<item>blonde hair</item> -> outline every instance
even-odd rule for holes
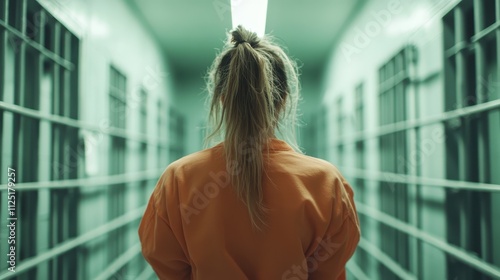
[[[263,150],[270,138],[278,136],[284,140],[297,151],[301,152],[296,143],[295,127],[299,87],[297,66],[278,45],[274,44],[268,34],[261,39],[254,33],[239,26],[230,32],[224,48],[214,61],[207,76],[207,84],[209,95],[209,120],[210,128],[205,142],[208,146],[213,140],[224,141],[224,149],[228,174],[237,194],[247,206],[252,224],[256,228],[260,230],[265,223],[265,214],[267,210],[263,202],[262,178],[264,171],[264,161]]]

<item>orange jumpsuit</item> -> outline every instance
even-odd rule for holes
[[[265,151],[265,173],[263,177],[264,204],[269,210],[266,217],[268,227],[262,232],[253,230],[247,208],[242,201],[238,199],[227,175],[222,143],[216,146],[184,157],[170,164],[160,178],[152,194],[139,227],[139,235],[142,246],[142,253],[160,279],[238,280],[243,279],[261,280],[345,279],[345,265],[354,252],[360,237],[359,223],[353,199],[353,191],[337,169],[328,162],[298,153],[283,141],[273,138],[267,145]]]

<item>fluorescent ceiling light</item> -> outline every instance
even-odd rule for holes
[[[233,29],[240,25],[241,25],[245,28],[254,32],[261,38],[265,33],[266,20],[268,0],[231,0],[231,9],[232,21]]]

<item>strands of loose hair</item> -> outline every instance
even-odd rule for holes
[[[247,206],[252,224],[257,230],[262,230],[266,223],[265,215],[267,210],[263,202],[262,178],[264,171],[264,159],[263,150],[268,140],[273,137],[278,137],[284,140],[296,150],[300,152],[296,140],[295,130],[296,124],[296,112],[299,95],[298,69],[295,62],[288,57],[281,47],[274,43],[271,37],[267,35],[262,38],[240,26],[230,32],[229,37],[224,48],[214,61],[207,76],[207,87],[209,94],[209,128],[205,141],[206,146],[223,140],[228,174],[237,194]]]

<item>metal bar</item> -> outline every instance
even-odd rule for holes
[[[481,256],[487,260],[491,260],[492,253],[491,246],[493,240],[491,234],[492,230],[491,215],[491,208],[489,204],[490,200],[490,193],[479,194],[473,199],[480,205],[472,205],[471,207],[479,212],[479,219],[472,218],[471,224],[473,228],[480,227],[480,232],[472,230],[470,234],[473,237],[468,240],[474,240],[471,245],[476,246],[476,241],[481,249]],[[482,182],[490,182],[490,168],[489,163],[490,161],[488,121],[488,113],[481,113],[478,119],[474,120],[477,127],[476,133],[477,137],[477,155],[475,155],[477,162],[476,166],[478,173],[478,180]],[[486,41],[475,41],[475,56],[476,75],[472,78],[476,79],[476,100],[478,104],[488,100],[491,97],[487,96],[486,85],[487,81],[483,80],[486,76],[486,59]],[[475,33],[478,34],[484,29],[485,21],[484,17],[486,8],[482,0],[474,0],[474,11]]]
[[[102,133],[107,135],[114,136],[145,143],[149,143],[149,139],[147,135],[134,134],[128,133],[126,129],[114,128],[109,126],[108,127],[109,123],[106,118],[102,123],[102,125],[96,125],[92,124],[66,117],[55,115],[41,113],[37,110],[29,109],[22,106],[0,101],[0,109],[7,111],[42,120],[48,121],[52,123],[83,129],[85,129],[90,131]],[[168,147],[168,143],[160,140],[156,143],[164,147]]]
[[[122,267],[128,263],[141,252],[141,244],[137,243],[130,248],[119,257],[113,262],[107,266],[108,267],[95,278],[95,280],[105,280],[110,278]],[[119,275],[115,278],[120,279],[127,279],[127,277],[120,277],[120,275]],[[140,279],[144,279],[142,278],[137,278]]]
[[[5,22],[8,22],[9,20],[9,2],[11,1],[6,0],[4,2],[5,4],[4,8],[5,8],[3,17],[4,17]]]
[[[436,4],[430,9],[429,10],[429,14],[432,15],[428,20],[427,18],[427,22],[431,22],[436,20],[437,19],[441,19],[453,9],[461,2],[459,1],[436,1]],[[421,24],[416,30],[412,31],[411,37],[407,38],[407,41],[417,41],[416,37],[421,36],[421,30],[426,26],[425,24]]]
[[[467,232],[464,225],[465,215],[465,206],[463,200],[464,195],[463,192],[446,192],[446,203],[445,207],[447,233],[445,238],[450,242],[457,244],[463,244],[463,238]],[[465,120],[465,124],[462,124],[462,129],[454,133],[448,130],[446,136],[455,141],[456,141],[456,147],[445,145],[446,154],[456,154],[456,166],[447,163],[446,176],[462,181],[470,181],[466,176],[467,172],[467,146],[470,138],[467,133],[469,121]],[[466,52],[460,52],[454,58],[456,68],[454,81],[449,81],[454,83],[454,95],[450,94],[450,101],[453,100],[457,109],[462,109],[467,106],[467,91],[469,83],[468,74],[470,70],[467,66],[467,58],[473,51],[473,45],[470,45],[470,49]],[[457,43],[462,42],[468,42],[466,31],[466,17],[463,5],[459,5],[454,11],[455,38]],[[463,274],[470,273],[470,271],[464,271],[464,268],[454,260],[447,259],[446,264],[447,270],[454,271],[458,271],[458,274]],[[459,209],[457,212],[453,209]]]
[[[367,239],[361,238],[357,246],[369,253],[378,261],[384,265],[401,279],[408,280],[417,280],[417,277],[410,272],[401,267],[399,264],[377,247],[371,244]]]
[[[20,4],[21,8],[21,14],[19,19],[21,22],[21,26],[20,30],[24,36],[27,32],[27,0],[19,0],[15,2],[17,2]]]
[[[498,29],[500,29],[500,21],[499,23],[498,21],[486,28],[476,32],[476,34],[471,37],[471,42],[476,43],[495,32]]]
[[[31,258],[22,261],[19,266],[16,267],[16,273],[12,273],[11,271],[6,271],[0,274],[0,279],[9,279],[31,269],[42,263],[52,259],[68,251],[86,243],[94,239],[133,222],[141,218],[144,212],[145,206],[143,206],[129,212],[97,228],[65,242],[52,248],[45,252]]]
[[[354,277],[359,280],[370,280],[370,279],[356,263],[352,261],[351,261],[346,264],[346,269],[353,274]],[[140,279],[146,279],[144,278],[137,278]]]
[[[62,115],[71,118],[70,112],[73,107],[71,102],[75,102],[78,98],[78,90],[73,92],[71,90],[71,71],[65,69],[61,69],[61,89],[63,97],[63,101],[62,105],[63,105]],[[62,45],[61,55],[63,55],[67,60],[70,56],[71,48],[71,36],[72,34],[64,30],[61,37]],[[78,117],[74,118],[77,119]]]
[[[459,42],[456,42],[456,44],[444,51],[445,57],[448,58],[463,52],[463,51],[471,49],[473,45],[463,41]]]
[[[421,106],[419,97],[421,91],[420,87],[424,83],[442,74],[437,71],[433,72],[421,79],[415,79],[418,75],[419,71],[418,66],[418,51],[416,47],[409,46],[406,58],[409,61],[406,69],[410,78],[407,88],[409,103],[415,106],[408,105],[409,108],[407,116],[409,119],[414,120],[421,118],[420,113]],[[415,205],[408,204],[408,218],[419,228],[422,218],[421,212],[422,206],[422,200],[421,193],[422,189],[419,185],[409,184],[408,186],[407,197],[415,197]],[[408,246],[415,246],[415,251],[408,247],[408,263],[410,268],[418,275],[423,275],[422,248],[423,243],[419,240],[408,240]],[[420,127],[417,127],[412,130],[409,130],[407,134],[407,149],[405,153],[406,158],[412,151],[412,147],[416,151],[421,151],[420,132]],[[418,156],[416,165],[405,169],[408,175],[421,176],[420,159]]]
[[[495,278],[500,277],[500,267],[495,266],[480,259],[472,253],[466,251],[459,247],[450,244],[415,227],[399,220],[376,209],[367,206],[359,202],[356,202],[357,212],[373,219],[395,229],[405,233],[415,238],[417,238],[427,243],[472,267],[473,267],[479,271]]]
[[[53,181],[40,182],[20,183],[16,185],[16,190],[29,190],[52,189],[66,189],[86,186],[84,187],[107,185],[116,185],[118,184],[134,182],[146,180],[158,179],[159,175],[166,169],[158,169],[156,170],[151,170],[132,173],[119,174],[92,178],[80,179],[73,179]],[[0,185],[0,191],[6,191],[8,188],[8,184]]]
[[[495,184],[481,183],[453,180],[433,178],[429,178],[396,173],[372,171],[370,170],[346,168],[339,167],[346,176],[351,176],[351,177],[374,181],[381,181],[408,184],[414,184],[420,186],[438,187],[443,188],[462,190],[485,191],[496,192],[500,192],[500,185]]]
[[[375,130],[356,133],[350,137],[346,138],[343,140],[334,141],[332,145],[333,147],[341,144],[367,140],[367,139],[379,137],[383,135],[391,134],[396,132],[408,130],[414,128],[421,127],[443,122],[462,117],[466,117],[492,110],[500,108],[500,99],[491,101],[450,111],[444,112],[439,115],[422,119],[403,121],[391,124],[383,125]],[[0,108],[2,104],[0,101]]]
[[[455,58],[456,68],[456,78],[455,82],[456,86],[456,105],[459,109],[463,107],[464,91],[466,87],[465,83],[467,80],[465,76],[465,55],[463,52],[459,52]],[[466,43],[468,41],[465,37],[464,30],[465,30],[464,23],[464,16],[462,8],[459,7],[454,10],[455,39],[456,44]]]
[[[43,55],[50,59],[55,63],[71,71],[75,69],[75,64],[63,58],[51,51],[47,49],[42,45],[24,35],[19,31],[12,27],[8,25],[6,21],[0,20],[0,28],[4,28],[7,31],[24,41],[24,43],[30,46],[41,53]]]
[[[392,89],[398,84],[402,83],[406,81],[410,78],[408,74],[402,71],[401,71],[397,73],[396,73],[390,77],[380,83],[379,84],[379,93],[382,93],[390,89]]]
[[[476,76],[472,78],[476,79],[476,102],[481,104],[484,100],[485,86],[483,82],[479,80],[485,77],[486,68],[485,67],[485,53],[484,42],[476,42],[474,45],[475,58]],[[474,28],[476,34],[480,33],[484,26],[484,6],[482,2],[484,0],[474,0]]]
[[[500,69],[500,29],[496,29],[496,56],[497,62],[496,60],[497,68],[497,74]],[[495,7],[496,23],[500,24],[500,0],[496,0],[495,3]],[[500,92],[497,92],[497,96],[496,97],[500,98]]]
[[[14,104],[21,106],[24,106],[25,78],[25,55],[26,57],[25,44],[22,43],[13,47],[14,53],[14,93]],[[20,140],[23,139],[23,132],[24,126],[23,119],[18,115],[14,115],[13,120],[14,130],[13,135],[13,165],[17,167],[21,167],[23,163],[22,152]],[[22,9],[22,1],[15,1],[16,9],[14,17],[15,25],[21,25]],[[24,178],[24,169],[22,169],[18,175],[19,177]]]
[[[53,73],[53,104],[52,109],[53,109],[52,113],[56,115],[64,116],[61,109],[62,107],[62,99],[63,95],[61,93],[62,89],[60,79],[61,81],[61,73],[59,65],[55,64],[51,69]],[[59,56],[60,52],[60,45],[61,35],[60,37],[62,27],[59,22],[54,22],[54,26],[51,26],[53,30],[53,35],[51,43],[53,45],[54,53]],[[60,148],[62,143],[58,143],[58,145]],[[61,133],[62,133],[59,128],[59,137]],[[57,126],[54,127],[58,128]]]
[[[0,59],[3,63],[0,63],[0,101],[4,99],[5,84],[4,79],[5,81],[6,49],[6,34],[4,30],[0,29]],[[2,10],[0,10],[0,17],[6,17],[7,14],[8,4],[9,1],[0,1],[0,5],[3,5]],[[4,135],[5,135],[4,128],[4,110],[0,110],[0,135]],[[3,141],[4,137],[0,136],[0,155],[3,155],[4,144]],[[0,158],[0,170],[4,170],[2,164],[3,160]],[[3,178],[4,174],[0,174],[0,182],[4,182]]]
[[[379,125],[386,125],[394,122],[395,110],[396,107],[394,103],[395,90],[394,83],[389,87],[382,87],[382,84],[387,81],[394,81],[390,78],[394,77],[396,71],[395,66],[395,58],[400,53],[398,52],[385,63],[384,63],[381,69],[383,69],[379,78],[379,102],[381,111],[381,118]],[[393,262],[391,256],[396,256],[397,252],[395,252],[396,245],[395,242],[387,242],[387,240],[397,240],[394,232],[387,232],[388,239],[381,239],[379,244],[380,248],[373,248],[367,251],[375,256],[381,258],[382,263],[394,273],[400,275],[401,268],[399,263]],[[382,136],[379,140],[379,147],[381,154],[379,163],[381,170],[388,171],[393,171],[391,168],[391,161],[394,149],[388,149],[388,145],[390,148],[396,144],[392,142],[392,135],[387,136]],[[384,210],[394,214],[394,196],[395,192],[391,193],[384,192],[380,192],[379,201]],[[388,276],[386,270],[381,270],[380,278],[386,279]],[[362,243],[360,247],[365,248]],[[364,242],[368,247],[368,242]]]

